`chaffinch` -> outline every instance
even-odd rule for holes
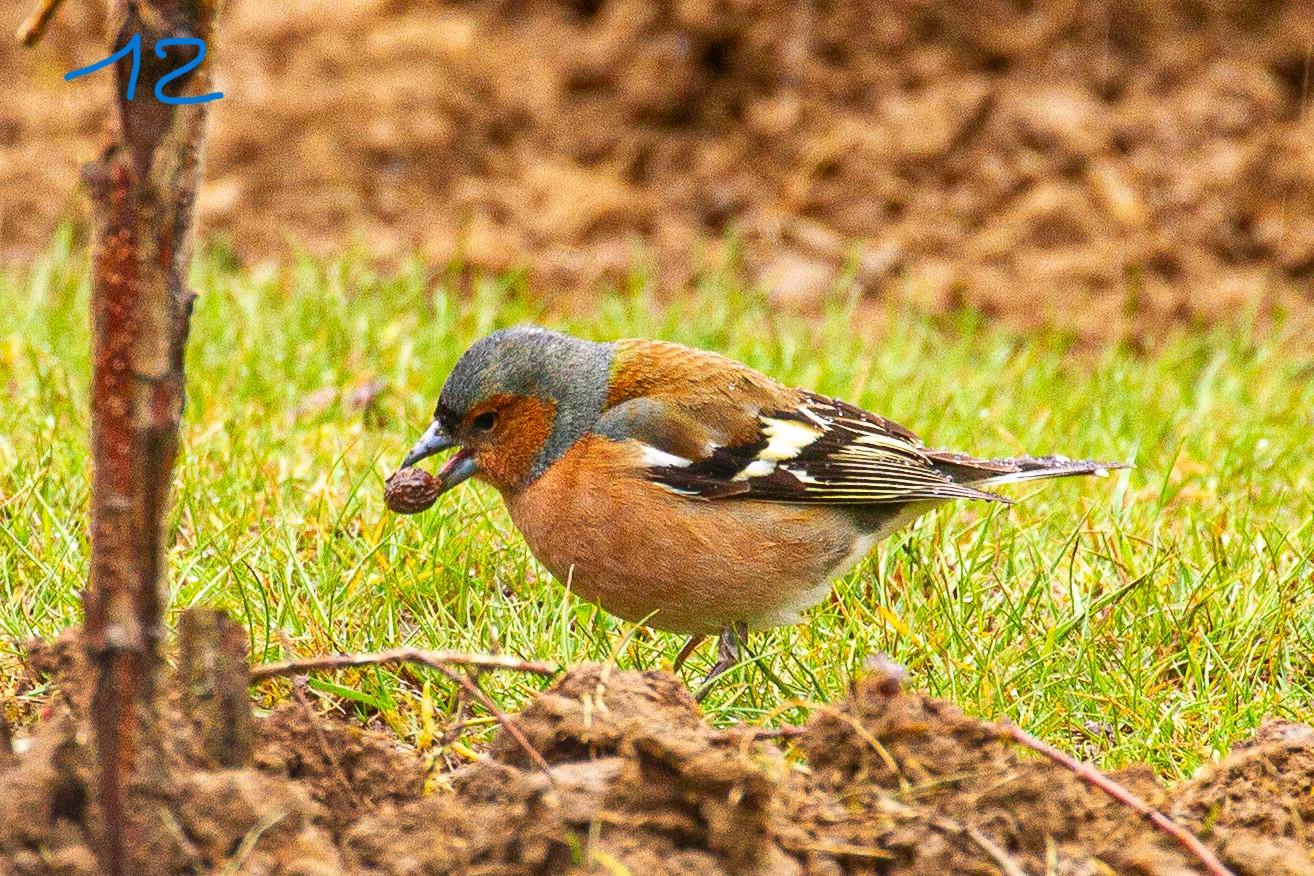
[[[875,542],[940,503],[954,499],[1007,501],[990,489],[1001,484],[1072,475],[1102,475],[1123,465],[1053,456],[984,460],[962,453],[928,448],[912,432],[877,414],[807,390],[793,389],[727,357],[667,342],[638,338],[598,343],[528,325],[499,331],[476,342],[460,358],[442,388],[432,424],[404,458],[403,469],[442,450],[460,448],[437,473],[439,493],[475,476],[500,491],[513,521],[542,565],[572,590],[621,618],[692,636],[676,660],[677,668],[707,634],[719,635],[718,657],[708,681],[735,664],[747,631],[799,621],[801,612],[823,599],[834,580],[864,556]]]

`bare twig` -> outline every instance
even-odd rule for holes
[[[480,701],[522,748],[539,769],[551,778],[551,768],[542,755],[528,740],[512,718],[500,709],[487,693],[468,675],[444,665],[434,667]]]
[[[375,653],[328,655],[266,664],[251,668],[251,678],[253,682],[276,677],[305,674],[315,671],[401,663],[416,663],[442,671],[454,666],[466,666],[484,669],[502,669],[546,676],[556,675],[560,667],[541,661],[526,661],[509,655],[480,655],[451,651],[431,651],[407,647],[402,647]]]
[[[25,47],[32,48],[41,40],[48,26],[62,4],[63,0],[42,0],[35,11],[21,23],[16,32],[16,37]]]
[[[998,845],[978,829],[970,826],[963,826],[963,834],[983,851],[1001,870],[1007,876],[1027,876],[1026,872]]]
[[[555,675],[560,669],[548,662],[522,660],[508,655],[478,655],[448,651],[431,651],[405,647],[369,654],[330,655],[268,664],[252,668],[251,681],[291,675],[303,675],[312,671],[398,663],[417,663],[437,670],[483,704],[541,770],[550,774],[550,766],[538,751],[532,746],[511,717],[501,710],[474,680],[454,667],[467,667],[477,670],[503,669],[547,676]]]
[[[1154,825],[1156,829],[1171,837],[1196,858],[1211,876],[1236,876],[1195,835],[1143,801],[1128,789],[1089,765],[1080,762],[1030,734],[1010,722],[1004,722],[1002,726],[1005,733],[1018,743],[1036,752],[1077,775],[1080,779],[1097,788],[1119,803],[1131,809]]]
[[[820,842],[817,843],[790,845],[788,851],[820,854],[832,856],[840,856],[861,858],[876,861],[893,861],[897,856],[892,852],[883,848],[840,842]]]

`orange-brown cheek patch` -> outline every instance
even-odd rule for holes
[[[555,416],[556,402],[530,397],[509,397],[501,396],[490,400],[492,408],[498,411],[498,424],[489,440],[476,451],[476,459],[482,478],[500,489],[515,489],[522,485],[530,475],[535,459],[550,435]]]

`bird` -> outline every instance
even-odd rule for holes
[[[474,477],[498,490],[514,524],[539,562],[574,593],[625,620],[690,637],[673,663],[676,671],[708,636],[717,636],[717,658],[698,695],[701,700],[717,677],[738,663],[750,632],[798,622],[878,541],[938,505],[954,500],[1010,501],[992,490],[999,485],[1075,475],[1103,475],[1125,464],[1052,456],[987,459],[926,446],[910,429],[845,401],[789,386],[726,356],[667,341],[635,338],[595,342],[530,324],[498,330],[472,343],[446,377],[430,424],[403,459],[401,471],[446,450],[457,450],[438,470],[435,497]]]

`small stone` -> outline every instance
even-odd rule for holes
[[[440,480],[423,469],[408,467],[400,470],[388,478],[385,487],[385,504],[392,511],[403,514],[414,514],[426,510],[434,504],[440,491]]]
[[[894,697],[900,694],[907,676],[907,670],[887,655],[882,653],[870,656],[866,662],[867,672],[875,678],[876,689],[883,697]]]

